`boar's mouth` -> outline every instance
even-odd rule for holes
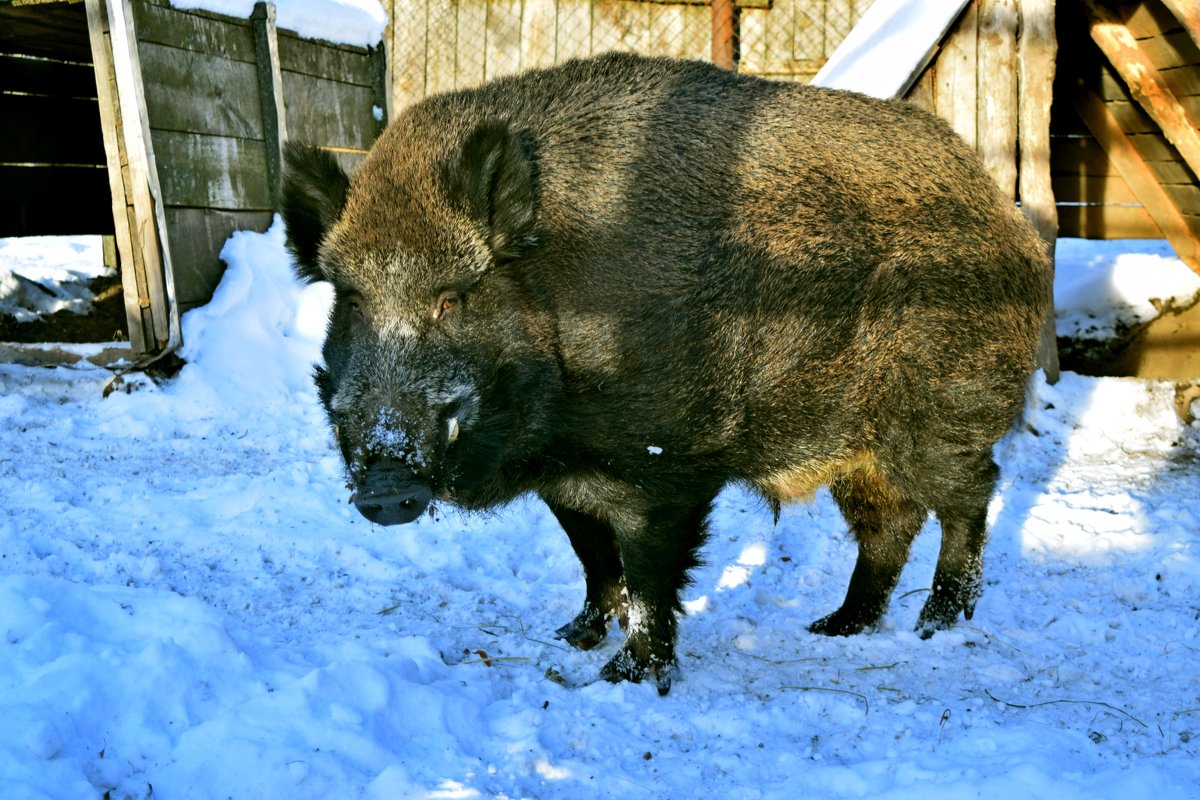
[[[359,512],[370,521],[385,526],[409,523],[418,518],[432,501],[433,493],[429,485],[413,477],[411,471],[399,461],[392,459],[382,459],[371,466],[359,484],[358,490],[352,499]]]

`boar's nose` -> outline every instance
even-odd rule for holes
[[[368,471],[353,499],[357,509],[366,519],[381,525],[405,524],[414,520],[427,508],[432,499],[432,489],[422,482],[411,477],[411,473],[398,462],[390,460],[384,460],[372,466]]]

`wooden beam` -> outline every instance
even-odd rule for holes
[[[1110,160],[1174,248],[1178,256],[1194,271],[1200,274],[1200,241],[1171,197],[1159,182],[1158,177],[1131,143],[1117,120],[1108,109],[1101,97],[1080,81],[1072,98],[1077,112],[1107,154]]]
[[[1018,104],[1019,146],[1020,157],[1018,185],[1022,211],[1042,236],[1052,259],[1058,232],[1058,219],[1050,172],[1050,118],[1057,51],[1054,0],[1019,0],[1020,22],[1017,52],[1017,68],[1020,91]],[[1052,302],[1045,323],[1037,359],[1051,384],[1060,376],[1053,306]]]
[[[1172,12],[1178,21],[1187,31],[1195,44],[1200,48],[1200,5],[1193,0],[1162,0],[1163,4]]]
[[[1126,84],[1131,94],[1146,113],[1155,121],[1195,174],[1200,174],[1200,133],[1197,129],[1197,123],[1166,84],[1153,62],[1148,58],[1126,26],[1115,14],[1091,0],[1083,0],[1083,4],[1090,15],[1090,27],[1091,37]]]

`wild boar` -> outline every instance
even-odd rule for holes
[[[289,144],[281,210],[299,276],[333,283],[336,298],[316,382],[364,517],[384,525],[410,522],[436,500],[480,510],[535,492],[557,517],[582,563],[587,588],[583,608],[557,635],[580,649],[598,645],[616,618],[627,633],[623,646],[600,673],[607,680],[650,680],[665,694],[677,669],[675,646],[680,592],[697,561],[714,497],[730,481],[753,487],[775,507],[828,485],[859,545],[844,604],[809,629],[829,636],[856,634],[881,619],[917,531],[933,511],[943,537],[932,586],[916,627],[925,637],[973,613],[981,588],[986,510],[998,476],[991,449],[1020,412],[1049,298],[1050,265],[1042,242],[949,126],[911,104],[742,76],[699,62],[611,54],[497,80],[481,87],[429,97],[396,116],[351,178],[322,150]]]

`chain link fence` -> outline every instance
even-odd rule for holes
[[[529,68],[552,65],[576,57],[616,50],[709,60],[751,75],[806,82],[819,70],[873,0],[546,0],[390,0],[392,24],[386,41],[392,76],[394,110],[432,93],[477,85],[487,80]]]

